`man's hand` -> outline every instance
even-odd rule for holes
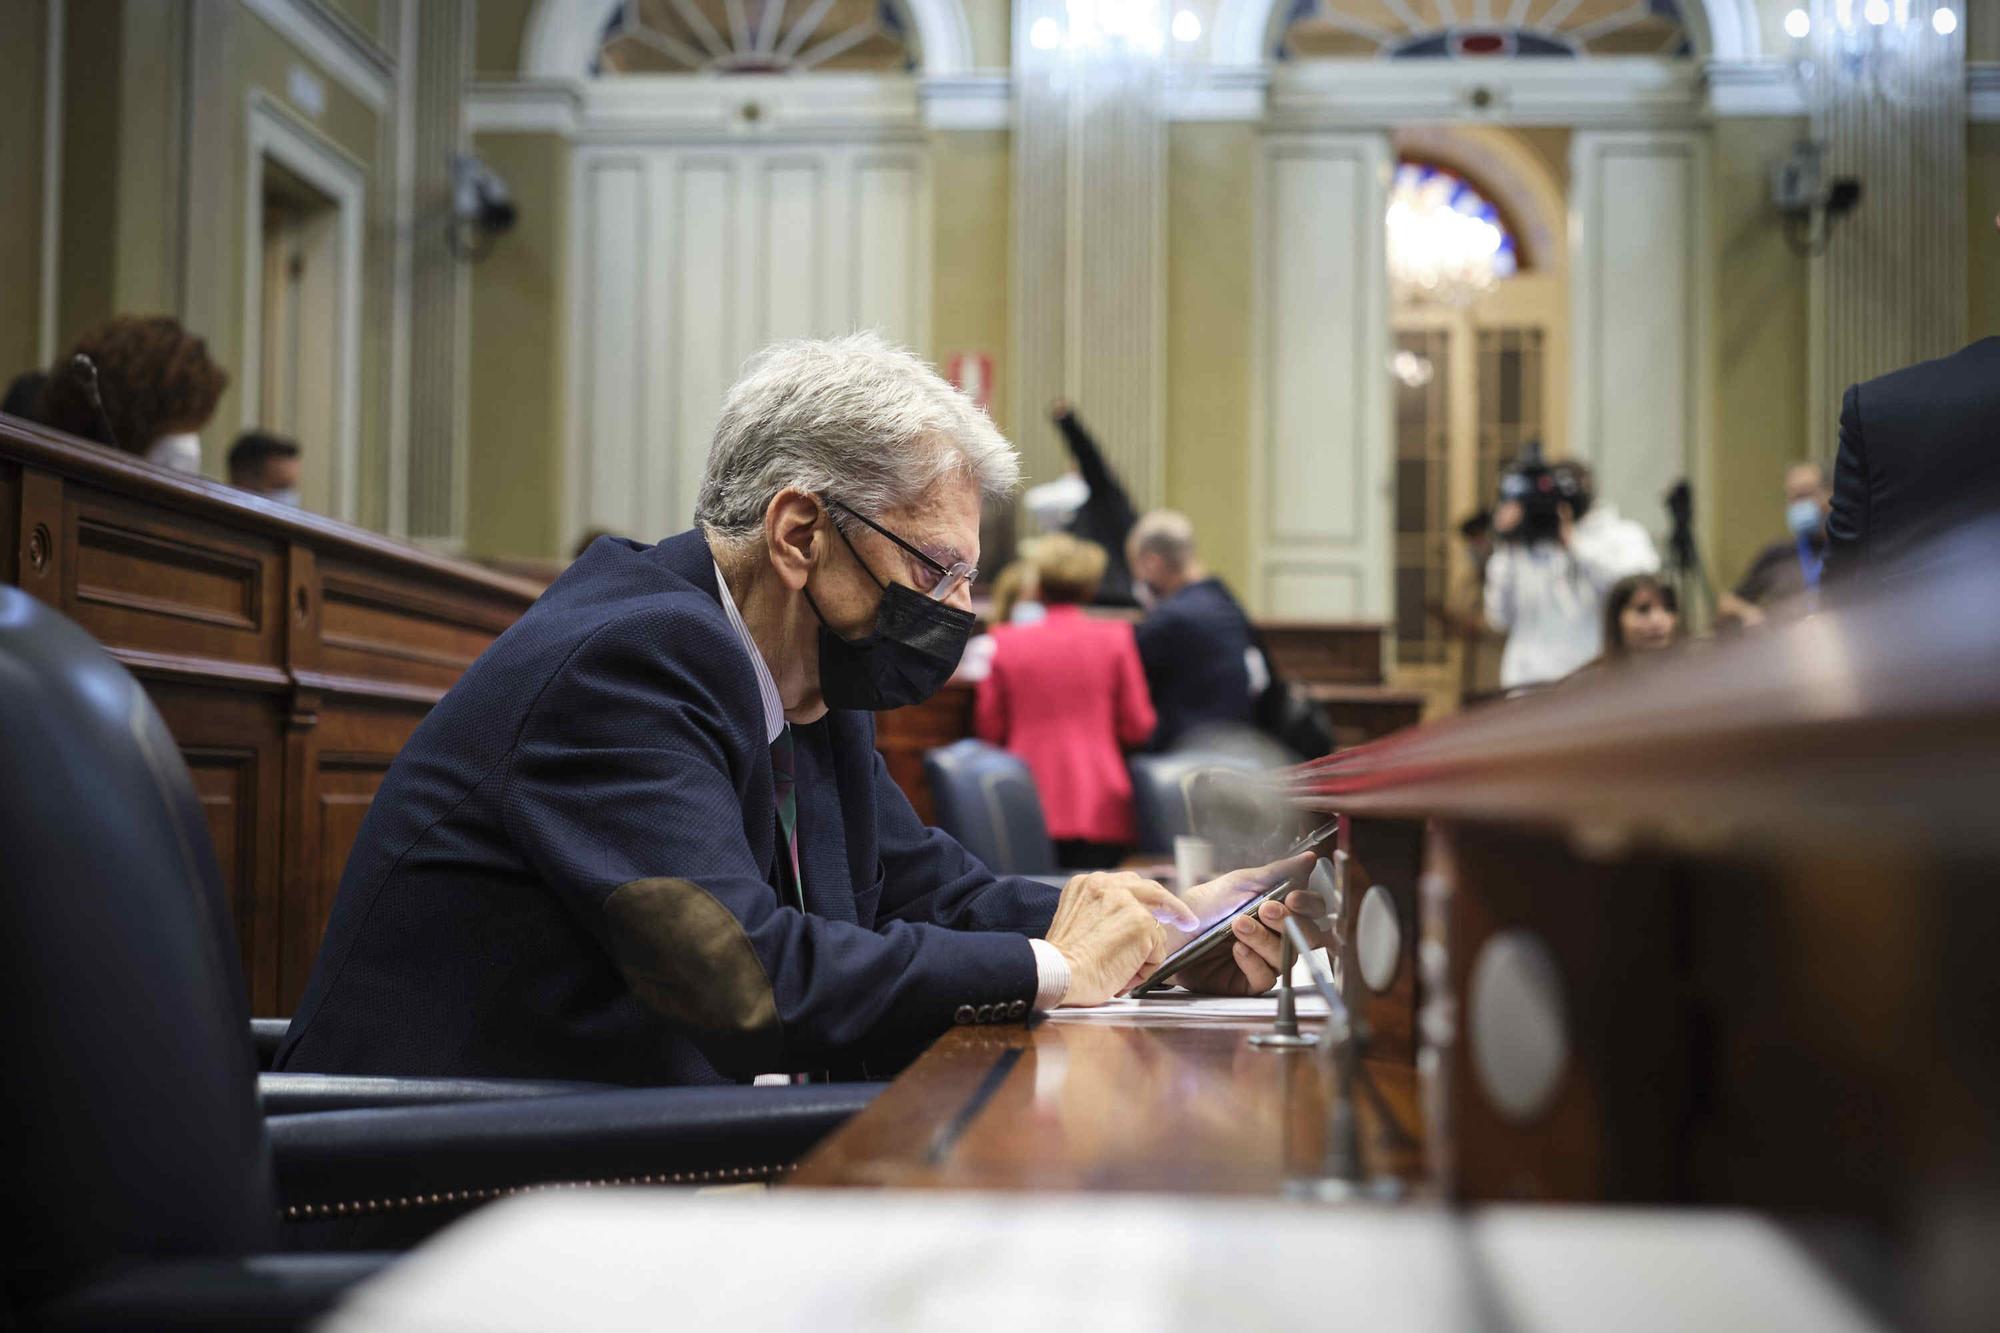
[[[1191,932],[1200,927],[1196,913],[1158,883],[1130,873],[1092,873],[1075,876],[1064,886],[1046,939],[1066,956],[1071,970],[1069,989],[1063,1001],[1066,1006],[1100,1005],[1154,970],[1167,955],[1169,937],[1161,922]]]
[[[1523,508],[1519,501],[1507,500],[1500,503],[1493,512],[1491,523],[1493,532],[1503,536],[1510,533],[1521,524],[1524,516]]]
[[[1204,993],[1239,996],[1263,994],[1276,983],[1281,962],[1283,924],[1287,915],[1298,915],[1308,941],[1317,949],[1331,941],[1318,923],[1327,910],[1318,892],[1303,886],[1316,858],[1313,853],[1305,853],[1264,866],[1236,871],[1190,889],[1184,899],[1206,923],[1217,920],[1241,902],[1289,878],[1301,886],[1278,900],[1268,901],[1233,922],[1234,942],[1227,952],[1219,952],[1183,971],[1174,979],[1188,989]]]

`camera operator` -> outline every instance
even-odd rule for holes
[[[1502,478],[1500,502],[1493,515],[1493,529],[1500,541],[1487,567],[1484,597],[1486,619],[1507,636],[1499,679],[1505,691],[1559,680],[1597,657],[1602,650],[1604,600],[1613,584],[1626,575],[1655,572],[1660,564],[1651,539],[1638,523],[1622,518],[1609,503],[1594,503],[1591,474],[1580,464],[1544,465],[1538,445],[1529,445],[1520,462]]]

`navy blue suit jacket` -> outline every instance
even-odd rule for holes
[[[1185,585],[1155,605],[1136,628],[1137,645],[1159,722],[1151,745],[1166,750],[1197,728],[1215,725],[1250,726],[1253,716],[1246,652],[1254,644],[1248,616],[1219,579],[1211,577]]]
[[[1025,879],[997,879],[947,835],[922,825],[874,750],[872,714],[840,711],[794,730],[804,914],[781,900],[771,758],[753,668],[721,605],[709,547],[697,531],[648,547],[612,538],[598,541],[467,672],[417,729],[377,792],[348,860],[314,972],[276,1063],[279,1069],[375,1074],[544,1076],[642,1084],[710,1082],[775,1070],[885,1071],[969,1015],[1021,1017],[1037,991],[1031,936],[1047,931],[1058,891]]]
[[[1986,337],[1949,356],[1911,366],[1849,388],[1843,401],[1833,497],[1828,522],[1827,577],[1844,580],[1870,566],[1878,566],[1959,524],[2000,511],[2000,337]]]

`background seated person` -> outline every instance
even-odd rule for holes
[[[297,507],[300,502],[300,446],[294,441],[264,432],[250,431],[240,435],[229,451],[226,463],[229,484],[276,503]]]
[[[1809,593],[1817,593],[1827,545],[1826,522],[1832,497],[1822,469],[1816,463],[1802,462],[1788,467],[1784,480],[1784,518],[1789,536],[1770,544],[1755,558],[1735,588],[1722,596],[1717,609],[1717,620],[1732,620],[1745,627],[1760,624],[1771,614],[1806,609]]]
[[[43,391],[40,419],[58,430],[130,453],[171,470],[198,475],[202,471],[199,433],[210,419],[229,380],[228,372],[209,358],[205,343],[168,316],[117,316],[85,335],[56,364]],[[76,354],[87,355],[96,368],[97,394],[93,399],[86,376],[73,365]]]
[[[1078,876],[1061,889],[991,874],[946,835],[921,825],[873,746],[874,710],[918,702],[941,686],[965,647],[982,496],[1005,494],[1019,475],[1015,453],[981,410],[911,354],[866,333],[832,341],[779,343],[754,358],[723,401],[691,530],[655,545],[600,538],[463,674],[398,755],[361,825],[310,981],[275,1064],[289,1070],[434,1075],[529,1075],[639,1084],[713,1082],[771,1072],[887,1073],[954,1024],[1023,1018],[1031,1007],[1102,1003],[1260,883],[1307,870],[1302,858],[1210,881],[1180,900],[1135,875]],[[1191,978],[1194,987],[1240,993],[1269,987],[1279,953],[1275,911],[1239,929],[1237,951]]]
[[[977,684],[975,734],[1020,756],[1032,772],[1061,865],[1077,869],[1115,866],[1135,841],[1131,781],[1122,751],[1142,745],[1152,736],[1156,720],[1129,623],[1088,618],[1081,609],[1095,594],[1108,562],[1103,547],[1057,532],[1036,540],[1030,557],[1045,614],[1038,623],[994,625],[992,658],[986,676]]]
[[[1255,695],[1264,682],[1252,680],[1253,632],[1246,613],[1221,580],[1209,573],[1199,560],[1192,525],[1182,513],[1164,509],[1147,512],[1134,526],[1126,545],[1136,593],[1149,609],[1135,632],[1138,649],[1159,722],[1152,745],[1167,750],[1200,729],[1214,727],[1247,728],[1252,725]]]

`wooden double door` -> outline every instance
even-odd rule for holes
[[[1458,530],[1464,518],[1494,505],[1501,473],[1529,442],[1539,441],[1550,459],[1566,452],[1567,349],[1559,279],[1526,272],[1503,281],[1471,307],[1400,303],[1392,314],[1394,545],[1393,683],[1428,695],[1428,717],[1450,711],[1497,668],[1498,642],[1478,643],[1465,632],[1462,617],[1476,609],[1477,572]]]

